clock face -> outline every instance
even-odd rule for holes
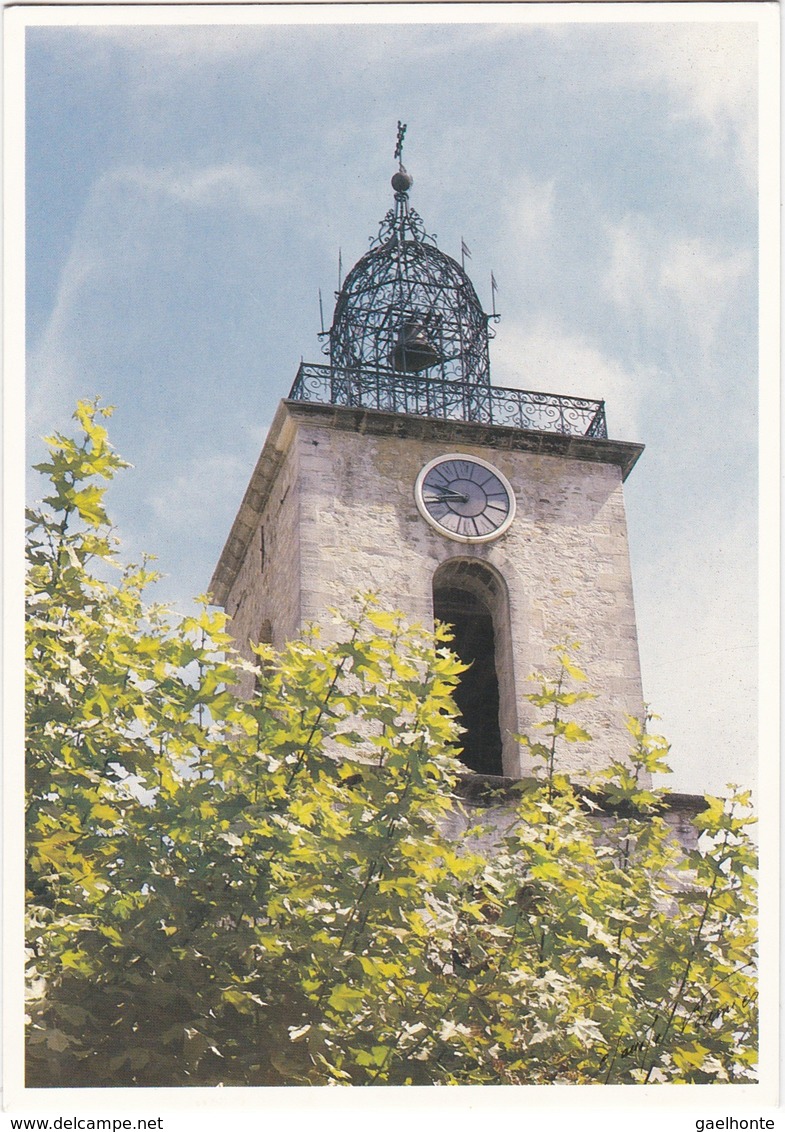
[[[458,541],[472,543],[489,541],[502,535],[514,520],[515,500],[511,486],[505,477],[489,463],[476,457],[460,454],[449,454],[432,460],[420,471],[415,487],[415,499],[421,514],[438,532]]]

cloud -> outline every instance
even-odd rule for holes
[[[609,259],[601,284],[606,294],[617,308],[627,315],[642,319],[648,327],[660,330],[672,338],[676,335],[693,343],[700,355],[709,356],[716,350],[720,333],[728,313],[754,269],[754,255],[748,247],[723,248],[697,236],[666,235],[655,230],[645,217],[629,215],[617,224],[607,224]]]
[[[290,203],[290,198],[280,188],[270,189],[267,179],[262,170],[243,163],[227,163],[218,165],[198,166],[181,164],[165,167],[128,166],[116,169],[105,175],[96,187],[96,195],[123,193],[132,188],[153,197],[166,198],[200,209],[219,209],[226,206],[265,216],[273,206]]]
[[[689,25],[673,24],[647,25],[634,32],[639,44],[635,59],[635,71],[639,81],[666,88],[673,98],[672,119],[694,121],[704,127],[706,144],[710,152],[721,152],[729,146],[736,150],[736,162],[752,186],[757,182],[757,25],[753,23],[697,23]]]
[[[505,236],[516,244],[516,259],[523,264],[523,271],[530,269],[526,262],[533,252],[540,250],[553,237],[554,223],[555,180],[540,181],[526,173],[516,177],[506,186],[504,218]]]
[[[133,54],[143,53],[166,64],[171,69],[179,64],[189,70],[205,62],[215,62],[256,57],[260,44],[259,39],[247,25],[229,24],[224,26],[220,24],[196,26],[176,25],[146,27],[115,24],[108,26],[94,25],[81,29],[86,41],[92,41]]]
[[[690,538],[681,531],[663,528],[658,539],[648,539],[645,553],[634,565],[636,598],[645,696],[662,719],[660,726],[673,747],[672,765],[678,774],[681,790],[722,790],[728,781],[752,783],[755,774],[757,721],[757,647],[755,525],[754,516],[740,515],[731,523],[721,499],[704,501],[703,514],[690,516]]]
[[[444,15],[437,6],[409,7],[397,12],[388,8],[381,13],[359,4],[349,19],[344,12],[327,9],[295,12],[276,11],[275,6],[245,12],[248,21],[239,24],[226,17],[226,22],[196,26],[170,25],[165,28],[136,26],[93,26],[85,30],[94,40],[128,52],[145,53],[166,63],[169,68],[180,66],[190,70],[197,66],[236,59],[257,59],[266,38],[276,33],[296,37],[302,44],[311,34],[316,50],[322,52],[326,37],[331,31],[345,39],[362,39],[364,61],[371,63],[389,59],[389,37],[400,34],[408,38],[407,59],[423,60],[452,57],[457,49],[507,42],[513,35],[532,32],[530,27],[513,22],[475,22],[477,10],[454,10]],[[439,30],[428,35],[429,25]]]
[[[214,445],[210,455],[202,447],[196,452],[180,452],[163,463],[142,462],[133,474],[116,481],[112,488],[112,509],[122,520],[120,528],[124,559],[138,560],[144,552],[154,549],[161,576],[155,598],[184,610],[193,596],[206,590],[212,571],[243,495],[257,454],[263,444],[265,428],[254,426],[238,442],[234,450]]]
[[[674,295],[681,310],[684,323],[693,325],[703,350],[708,351],[713,348],[718,329],[743,280],[748,278],[753,266],[752,252],[746,248],[725,254],[697,238],[675,240],[667,249],[662,261],[659,282],[664,293]]]
[[[164,166],[128,165],[110,169],[97,179],[88,194],[57,283],[52,309],[36,341],[32,341],[28,359],[29,388],[28,421],[32,434],[50,430],[55,422],[65,422],[77,396],[91,395],[90,380],[107,335],[116,344],[118,310],[111,305],[122,294],[127,305],[131,302],[141,269],[155,261],[157,268],[179,252],[179,228],[171,224],[164,209],[173,201],[180,216],[187,217],[188,212],[213,213],[218,230],[228,215],[234,219],[234,234],[242,227],[243,215],[267,219],[282,207],[291,207],[293,195],[278,184],[270,189],[265,170],[241,162],[199,165],[180,163]],[[124,341],[130,341],[132,328],[123,323]]]
[[[78,387],[82,377],[79,363],[78,328],[74,324],[74,312],[79,306],[82,295],[100,274],[102,257],[93,249],[80,245],[72,249],[63,267],[52,312],[39,339],[28,356],[28,393],[26,409],[28,431],[35,438],[65,427],[71,415],[77,397],[89,395],[91,391]]]
[[[193,531],[204,525],[207,517],[213,522],[216,509],[216,492],[220,493],[220,498],[240,501],[249,477],[249,466],[246,449],[252,446],[247,441],[239,453],[216,452],[208,456],[201,453],[180,466],[180,470],[167,476],[148,497],[147,503],[154,517],[165,524],[169,534],[185,533],[192,535]],[[264,430],[253,429],[260,449],[264,436]]]

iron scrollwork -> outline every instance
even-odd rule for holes
[[[607,435],[604,402],[512,388],[479,387],[475,384],[399,373],[391,369],[351,370],[340,371],[330,366],[301,363],[290,394],[292,400],[366,408],[415,416],[504,426],[565,435],[606,439]]]

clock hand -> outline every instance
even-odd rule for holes
[[[456,501],[464,503],[468,503],[468,496],[456,492],[445,490],[439,494],[430,496],[426,499],[426,502],[443,502]]]

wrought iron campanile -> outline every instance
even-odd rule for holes
[[[399,123],[395,156],[399,165],[391,180],[395,197],[368,252],[355,264],[341,284],[330,329],[323,332],[329,367],[302,363],[289,398],[407,414],[601,438],[607,436],[603,402],[491,386],[488,344],[498,315],[485,313],[472,283],[462,266],[439,249],[408,199],[414,180],[402,164],[402,147],[406,126]]]
[[[413,179],[401,163],[398,143],[399,169],[393,176],[394,206],[388,212],[371,247],[348,274],[339,293],[329,337],[329,350],[332,366],[351,394],[353,386],[360,396],[370,374],[389,378],[394,384],[398,375],[417,374],[428,380],[472,387],[476,394],[490,386],[488,347],[489,316],[485,314],[472,284],[460,266],[437,248],[435,238],[426,233],[422,220],[408,201]]]

